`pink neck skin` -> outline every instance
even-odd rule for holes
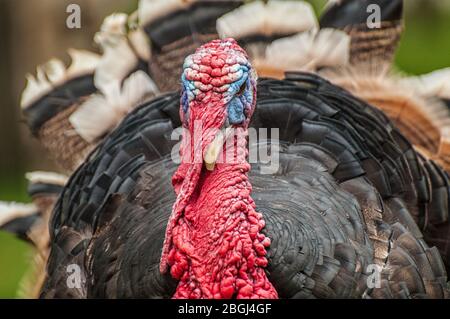
[[[250,195],[252,187],[248,179],[248,173],[250,166],[245,159],[247,155],[246,139],[233,137],[235,150],[231,163],[228,157],[226,163],[217,163],[214,171],[207,171],[202,164],[181,164],[173,177],[173,185],[178,196],[168,226],[161,264],[161,271],[170,266],[171,275],[180,281],[173,298],[213,298],[217,299],[228,298],[278,298],[277,292],[268,279],[264,269],[267,265],[266,249],[270,244],[270,239],[262,234],[261,230],[265,225],[262,215],[255,211],[255,204]]]

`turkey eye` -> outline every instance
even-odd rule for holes
[[[246,87],[246,82],[245,82],[240,86],[239,90],[236,95],[238,96],[242,96],[244,94]]]

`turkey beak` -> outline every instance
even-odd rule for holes
[[[223,127],[221,131],[219,131],[212,142],[208,146],[205,153],[204,157],[204,161],[206,169],[210,171],[213,171],[218,158],[222,151],[225,142],[228,138],[233,132],[232,127],[229,127],[228,120]]]

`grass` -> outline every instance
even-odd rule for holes
[[[13,298],[18,296],[17,293],[20,287],[21,281],[29,266],[29,262],[31,259],[31,249],[27,244],[18,240],[11,235],[0,232],[0,298]]]
[[[0,298],[13,298],[18,296],[17,293],[19,289],[22,277],[28,269],[31,258],[31,247],[27,244],[17,239],[13,236],[4,232],[0,232]],[[0,178],[0,200],[5,201],[15,201],[24,202],[29,201],[26,192],[26,182],[23,177],[23,174],[10,174],[13,176],[5,176]]]
[[[406,27],[396,57],[396,64],[399,69],[411,74],[421,74],[445,67],[450,67],[450,14],[444,11],[428,10],[420,14],[411,14],[406,17]]]

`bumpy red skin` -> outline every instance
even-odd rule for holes
[[[167,228],[160,268],[164,273],[169,266],[171,275],[180,281],[173,298],[278,298],[277,292],[266,276],[265,269],[267,265],[266,249],[270,244],[270,240],[260,232],[265,225],[262,215],[255,211],[255,204],[251,197],[252,188],[247,174],[251,167],[246,161],[247,154],[246,139],[233,137],[233,142],[228,145],[234,146],[233,160],[227,159],[226,163],[218,163],[213,171],[209,171],[204,168],[201,160],[195,163],[181,163],[172,180],[177,197]],[[204,86],[195,95],[189,103],[189,120],[187,126],[192,133],[194,121],[201,121],[204,130],[201,145],[195,145],[195,141],[184,135],[181,153],[190,152],[191,158],[201,156],[216,134],[206,132],[208,128],[221,128],[227,117],[226,102],[226,85],[233,82],[236,75],[229,71],[236,63],[248,63],[246,53],[231,39],[213,41],[198,49],[189,61],[194,63],[195,70],[188,68],[185,72],[187,80],[200,81],[196,87]],[[239,128],[242,132],[246,132],[253,105],[247,120]],[[255,93],[256,85],[254,80],[253,90]]]

